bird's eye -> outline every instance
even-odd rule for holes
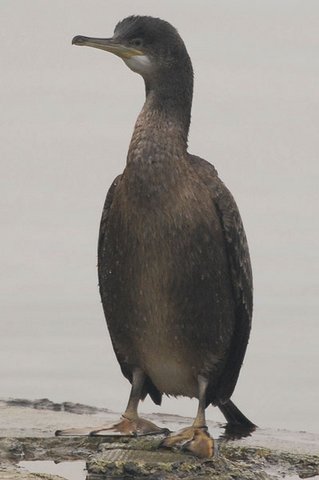
[[[143,42],[142,43],[142,39],[138,38],[134,38],[136,39],[132,39],[130,43],[132,43],[130,44],[136,47],[141,47]]]

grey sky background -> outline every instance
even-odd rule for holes
[[[131,14],[147,14],[164,18],[177,27],[187,46],[195,72],[195,87],[189,149],[214,164],[238,202],[248,237],[253,265],[255,289],[255,313],[251,341],[234,398],[251,419],[263,426],[319,431],[317,408],[319,396],[318,375],[319,354],[318,343],[318,252],[319,42],[319,2],[315,0],[255,0],[171,1],[136,0],[132,1],[78,0],[0,0],[1,40],[0,138],[1,185],[1,318],[0,359],[1,397],[48,397],[56,401],[70,400],[102,405],[119,411],[125,407],[130,385],[122,377],[110,345],[98,294],[96,268],[96,248],[99,220],[106,192],[114,177],[123,170],[133,125],[144,101],[144,86],[141,78],[132,72],[116,56],[92,49],[71,47],[73,35],[111,36],[116,22]],[[161,411],[194,415],[195,401],[166,399]],[[145,411],[159,410],[149,400],[141,408]],[[208,418],[219,418],[215,409],[210,408]]]

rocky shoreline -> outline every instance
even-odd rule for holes
[[[12,400],[0,401],[0,480],[28,480],[43,479],[50,480],[73,479],[84,480],[123,479],[173,480],[179,479],[260,480],[284,478],[288,480],[300,478],[319,478],[319,435],[302,432],[275,431],[258,429],[252,436],[238,440],[227,440],[222,437],[222,427],[209,421],[209,428],[214,437],[218,431],[218,452],[214,458],[206,461],[200,460],[180,451],[170,451],[158,448],[161,440],[160,436],[134,438],[114,437],[54,437],[54,430],[71,426],[97,425],[118,418],[118,414],[108,410],[67,402],[59,404],[44,399],[35,401],[25,400]],[[87,465],[82,477],[49,473],[32,473],[33,462],[75,462],[80,460]],[[172,429],[181,428],[189,424],[190,420],[179,416],[161,415],[150,415],[146,417]]]

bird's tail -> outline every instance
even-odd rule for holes
[[[248,432],[254,431],[257,428],[255,424],[250,421],[236,406],[231,400],[229,400],[223,404],[219,404],[218,407],[226,419],[227,423],[228,423],[229,427],[232,427],[236,429],[244,430]]]

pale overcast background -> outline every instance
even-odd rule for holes
[[[100,215],[107,189],[115,176],[123,170],[134,121],[144,102],[143,79],[130,71],[119,58],[98,50],[72,47],[71,40],[75,34],[110,37],[117,21],[131,14],[159,15],[177,27],[187,46],[195,71],[195,86],[189,150],[212,162],[238,202],[249,241],[253,265],[255,289],[255,308],[252,335],[240,378],[233,399],[257,425],[319,432],[318,408],[319,400],[318,246],[319,48],[319,2],[315,0],[198,0],[194,1],[112,0],[0,0],[0,70],[1,254],[1,314],[0,361],[1,397],[49,398],[56,401],[70,400],[124,410],[129,392],[129,383],[122,377],[111,347],[98,294],[96,264],[96,247]],[[161,412],[194,415],[197,407],[195,400],[165,398]],[[151,412],[160,410],[147,399],[142,406],[142,411]],[[220,419],[216,409],[208,408],[208,419]]]

